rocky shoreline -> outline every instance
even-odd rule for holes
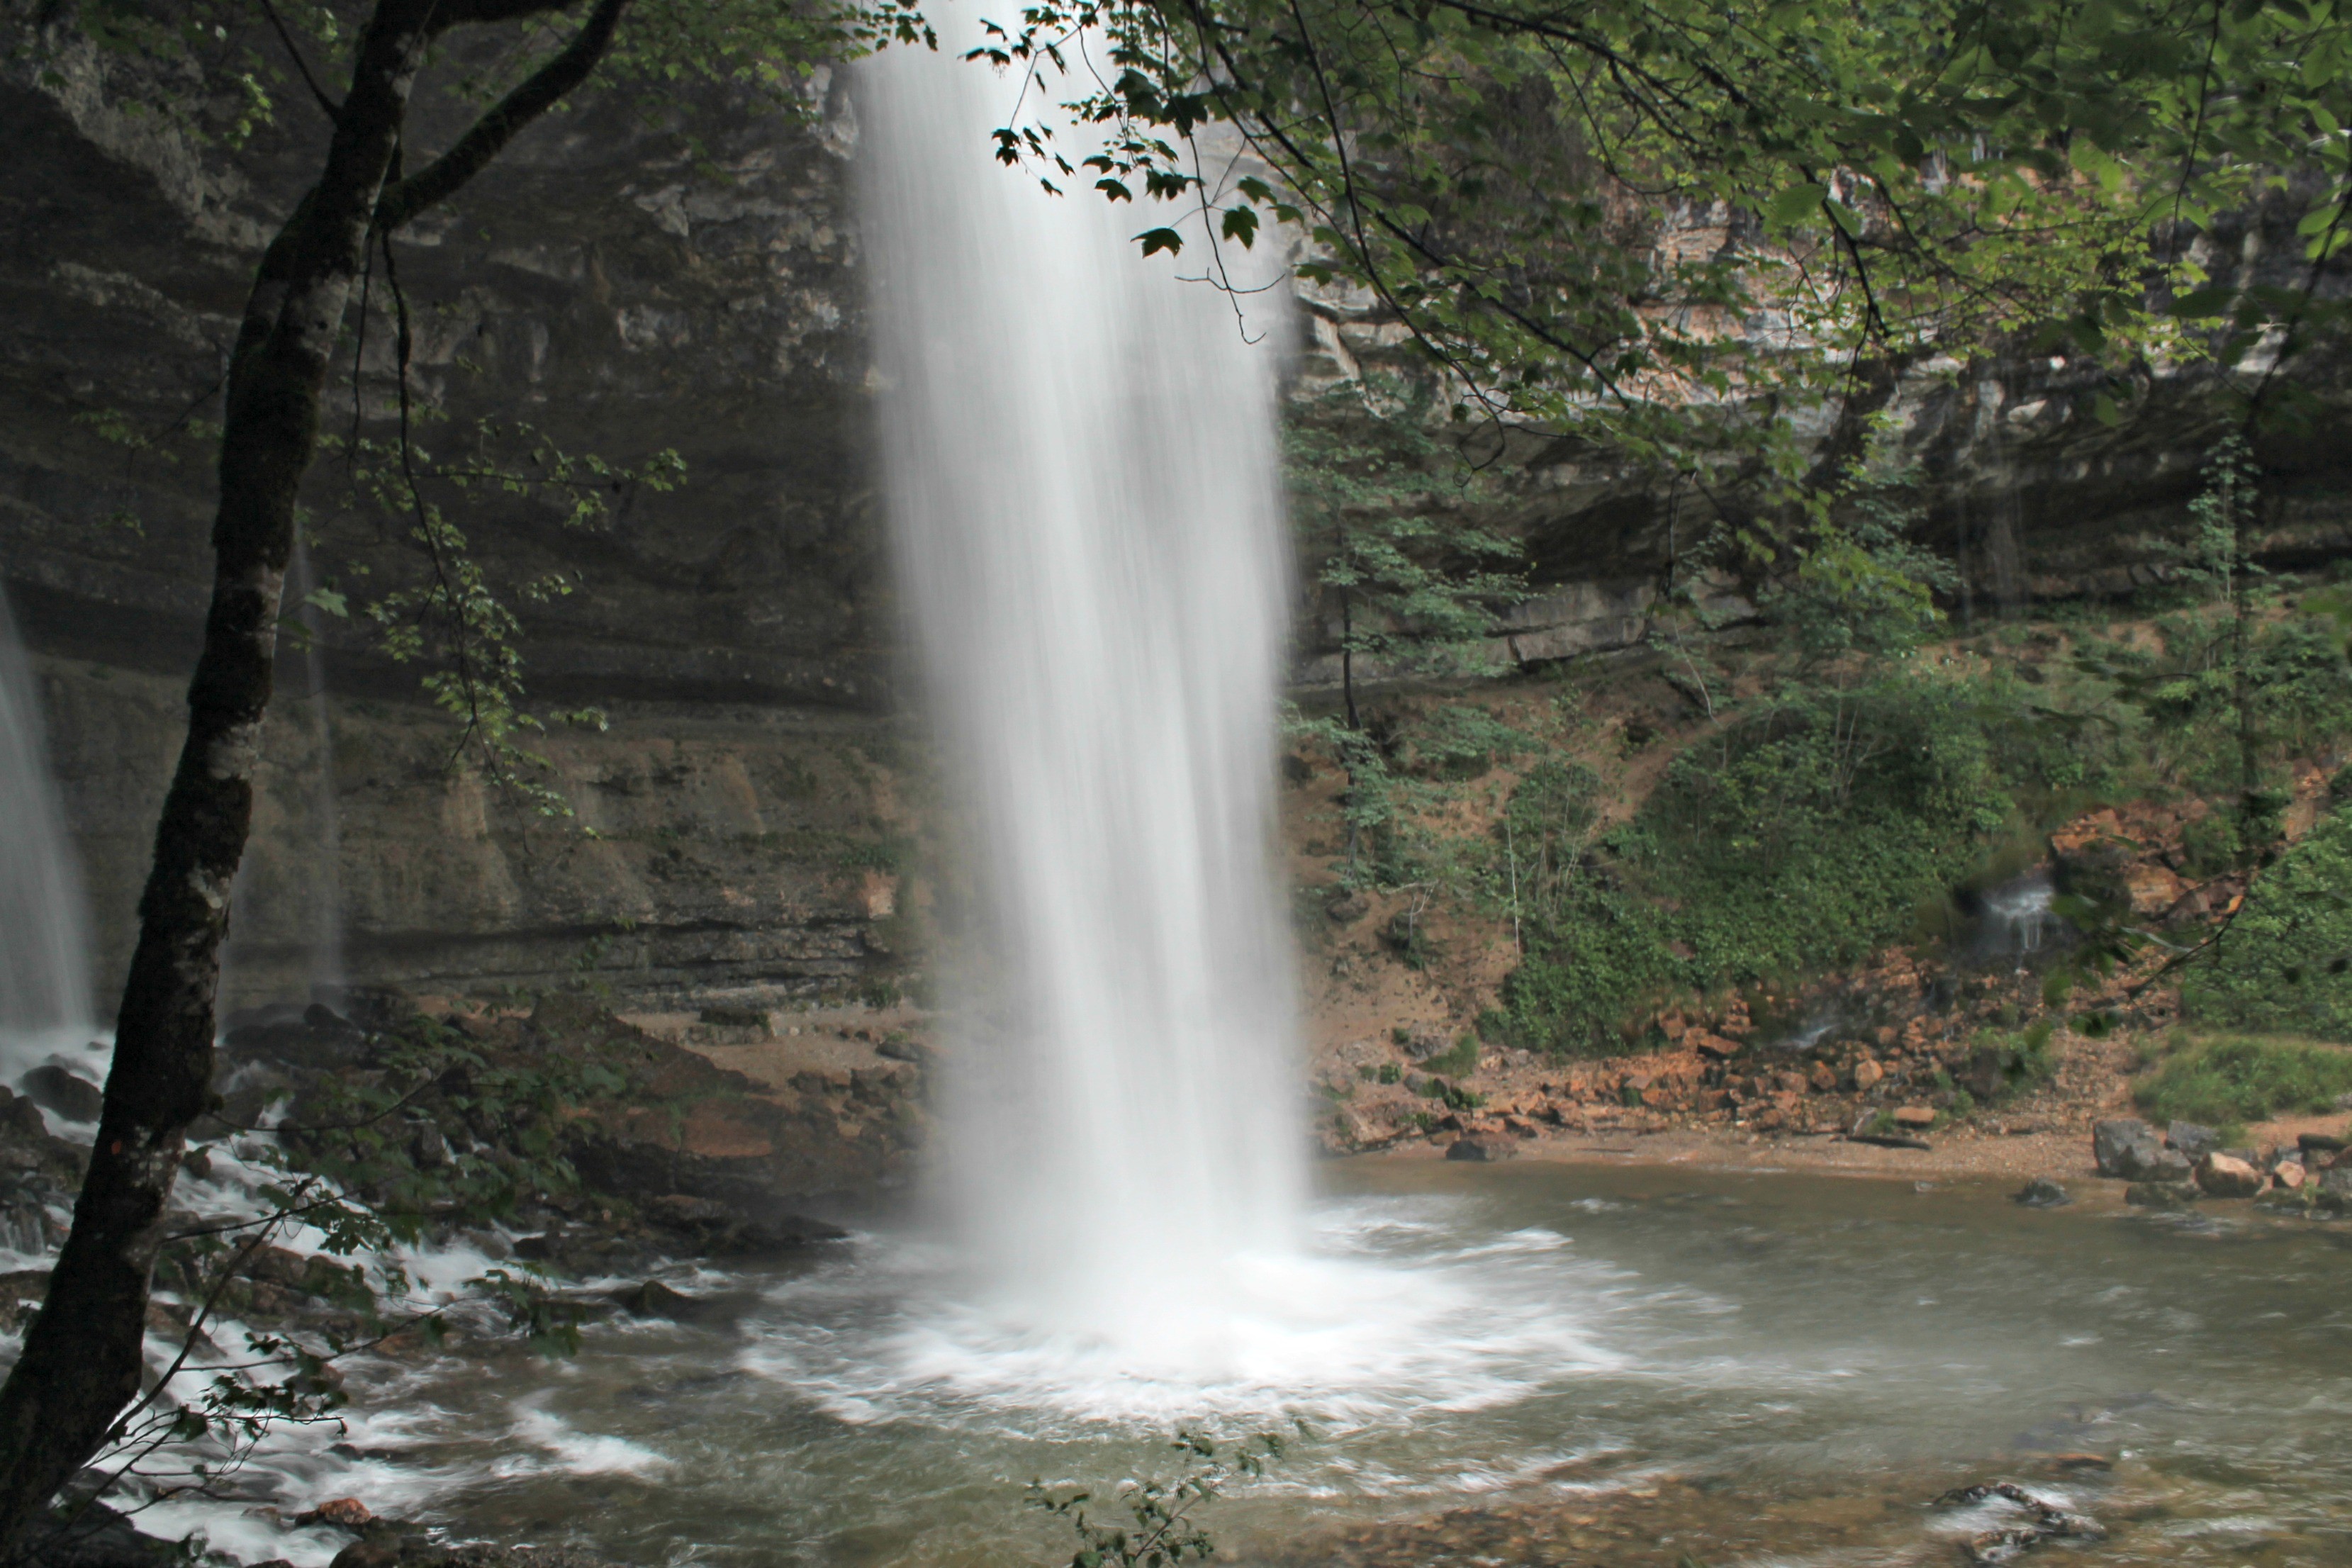
[[[424,1011],[393,993],[356,994],[344,1013],[319,1005],[249,1013],[223,1035],[215,1079],[218,1108],[193,1137],[172,1219],[194,1247],[166,1246],[149,1311],[150,1359],[156,1368],[185,1351],[191,1403],[240,1334],[283,1343],[289,1391],[329,1415],[343,1401],[343,1361],[362,1352],[392,1358],[576,1332],[580,1326],[615,1317],[700,1321],[709,1304],[667,1282],[681,1270],[776,1258],[846,1237],[824,1213],[847,1213],[900,1182],[929,1123],[929,1052],[902,1031],[842,1019],[807,1039],[824,1059],[774,1048],[768,1028],[731,1018],[698,1027],[731,1037],[742,1072],[572,994],[543,996],[526,1011]],[[0,1091],[0,1239],[23,1257],[52,1255],[63,1239],[100,1100],[91,1064],[52,1059]],[[297,1239],[306,1223],[273,1195],[323,1175],[382,1210],[426,1203],[422,1246],[474,1258],[504,1281],[478,1302],[451,1291],[399,1295],[366,1268]],[[339,1568],[600,1568],[600,1560],[573,1550],[452,1545],[422,1526],[374,1517],[355,1499],[331,1499],[261,1510],[288,1529],[331,1528],[352,1535]],[[40,1551],[58,1568],[152,1568],[186,1560],[184,1548],[141,1532],[136,1495],[95,1502],[85,1487]],[[0,1333],[20,1334],[43,1304],[47,1268],[0,1273]]]

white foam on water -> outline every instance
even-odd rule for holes
[[[991,1300],[948,1251],[870,1237],[853,1258],[772,1292],[765,1331],[742,1362],[844,1420],[1080,1433],[1108,1425],[1148,1433],[1191,1422],[1281,1425],[1294,1416],[1349,1428],[1507,1405],[1578,1376],[1628,1368],[1633,1357],[1609,1332],[1633,1291],[1625,1276],[1579,1258],[1570,1238],[1544,1229],[1464,1237],[1441,1216],[1402,1205],[1360,1203],[1327,1206],[1307,1248],[1230,1255],[1212,1289],[1186,1291],[1170,1311],[1126,1318],[1110,1332],[1036,1325],[1021,1300]]]
[[[662,1476],[673,1468],[673,1461],[648,1447],[623,1437],[581,1432],[532,1400],[520,1404],[511,1434],[551,1459],[554,1468],[573,1475],[620,1475],[649,1479]],[[495,1474],[509,1478],[538,1468],[529,1458],[511,1455],[496,1468]]]

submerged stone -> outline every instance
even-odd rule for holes
[[[2200,1194],[2193,1183],[2179,1181],[2143,1181],[2135,1183],[2126,1189],[2126,1201],[2131,1205],[2156,1209],[2175,1210],[2189,1207],[2196,1202]]]
[[[2063,1185],[2050,1176],[2035,1177],[2012,1197],[2012,1201],[2023,1206],[2037,1207],[2055,1207],[2069,1205],[2074,1200]]]

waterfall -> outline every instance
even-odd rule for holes
[[[88,927],[80,875],[49,767],[43,717],[26,653],[5,594],[0,592],[0,809],[8,826],[0,835],[0,1076],[13,1085],[17,1074],[50,1052],[85,1045],[90,1036],[92,1002]]]
[[[1276,353],[1246,341],[1231,297],[1141,257],[1130,237],[1165,213],[1106,203],[1084,176],[1058,198],[992,158],[990,132],[1012,114],[1019,83],[961,60],[951,42],[938,56],[895,47],[860,68],[861,197],[882,389],[882,450],[896,559],[952,795],[971,824],[971,915],[963,966],[950,970],[941,1192],[1002,1305],[1025,1323],[1115,1343],[1215,1353],[1217,1310],[1239,1258],[1286,1249],[1306,1201],[1288,947],[1273,859],[1276,721],[1288,589],[1277,470]]]
[[[314,736],[317,762],[311,776],[318,919],[312,930],[309,963],[311,997],[341,1004],[347,977],[343,954],[339,796],[336,783],[332,729],[324,653],[325,616],[310,599],[317,585],[313,563],[298,528],[291,562],[290,580],[296,616],[301,626],[307,706]]]

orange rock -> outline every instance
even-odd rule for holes
[[[2159,864],[2142,864],[2133,868],[2126,879],[2133,912],[2145,916],[2160,914],[2171,909],[2186,890],[2186,884],[2168,868]]]

